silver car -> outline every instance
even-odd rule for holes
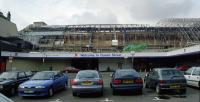
[[[101,97],[103,94],[103,81],[101,76],[99,72],[95,70],[82,70],[84,71],[79,71],[76,76],[75,79],[74,78],[71,82],[72,88],[72,92],[73,96],[77,96],[81,94],[94,93],[96,93],[100,95]]]
[[[186,71],[184,77],[185,75],[185,77],[187,81],[187,85],[188,85],[200,88],[200,67],[192,67]]]

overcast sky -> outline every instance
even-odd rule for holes
[[[13,22],[17,24],[18,30],[19,30],[36,21],[43,21],[50,25],[56,25],[79,24],[155,24],[159,20],[163,18],[180,17],[185,17],[200,18],[200,0],[0,0],[0,11],[4,13],[5,16],[8,11],[12,12],[11,13],[11,18]]]

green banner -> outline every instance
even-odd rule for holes
[[[130,51],[140,52],[146,49],[148,45],[145,43],[141,44],[130,44],[126,46],[123,48],[123,52],[132,52]]]

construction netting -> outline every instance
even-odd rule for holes
[[[149,44],[143,43],[141,44],[131,44],[127,45],[123,48],[123,52],[132,52],[130,51],[140,52],[146,49],[148,45]]]

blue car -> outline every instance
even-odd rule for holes
[[[19,85],[18,92],[20,94],[18,95],[23,97],[28,96],[53,96],[55,92],[62,89],[66,89],[68,85],[68,78],[66,74],[64,73],[62,73],[58,71],[44,71],[40,72],[37,72],[30,80],[23,83]]]
[[[112,94],[115,95],[118,93],[116,92],[122,91],[120,92],[125,91],[123,92],[131,91],[137,93],[142,94],[143,85],[143,81],[139,74],[139,73],[132,69],[124,69],[120,70],[117,70],[112,74],[111,79],[110,86],[112,89]]]

